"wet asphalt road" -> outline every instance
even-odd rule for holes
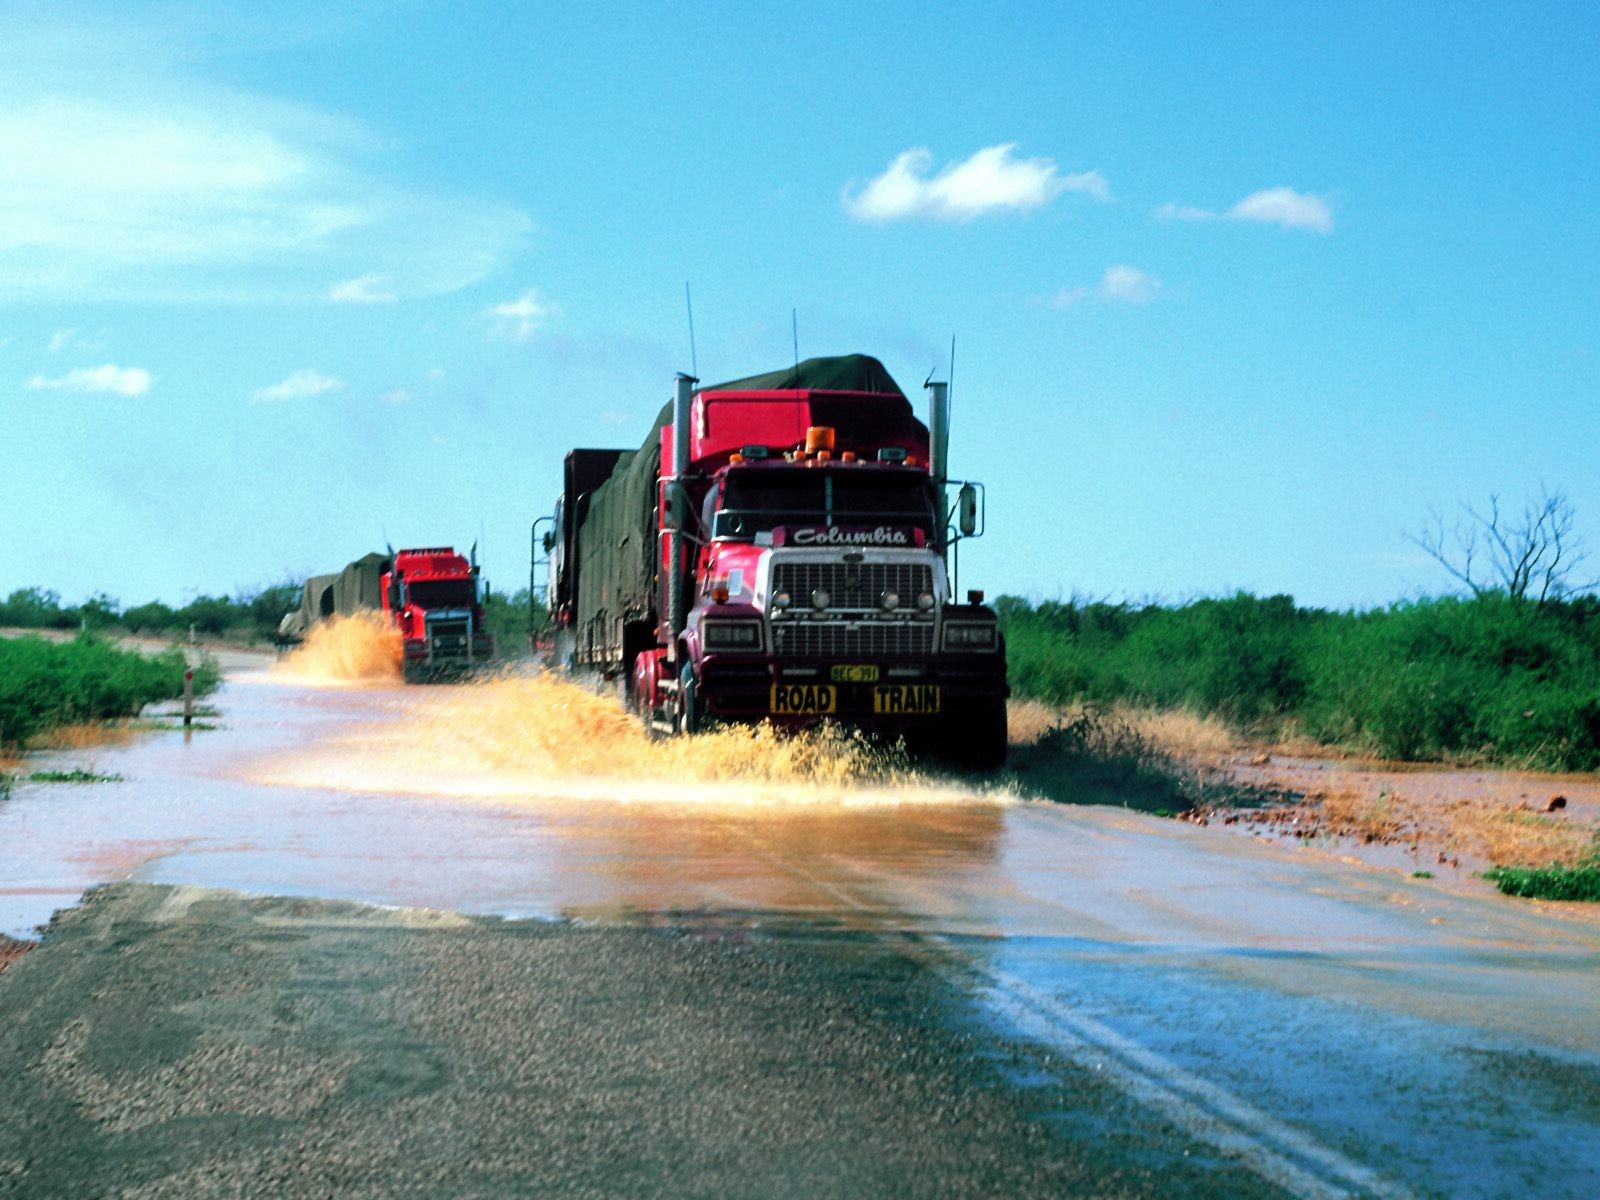
[[[0,1075],[11,1081],[0,1114],[0,1195],[158,1197],[265,1196],[670,1196],[895,1197],[1262,1195],[1279,1193],[1152,1118],[1089,1070],[993,1036],[920,964],[854,934],[740,936],[695,925],[640,929],[454,918],[323,901],[256,899],[200,890],[116,884],[57,921],[44,945],[0,982],[8,1019],[0,1036]]]
[[[1592,1196],[1600,1194],[1600,926],[1568,909],[1451,892],[1399,876],[1120,811],[943,793],[807,804],[782,794],[745,807],[689,802],[650,785],[555,782],[516,772],[421,771],[394,742],[448,692],[330,693],[241,680],[222,694],[223,730],[187,742],[169,733],[93,757],[125,782],[76,788],[21,786],[0,809],[0,931],[19,933],[63,908],[42,946],[0,977],[0,1195],[1287,1195]],[[130,879],[77,908],[84,887]]]

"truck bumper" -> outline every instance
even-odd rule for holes
[[[972,717],[993,713],[1009,695],[1003,656],[986,655],[943,655],[913,666],[902,662],[833,663],[708,656],[700,672],[699,695],[709,714],[726,721],[770,721],[782,725],[799,726],[830,718],[875,733],[910,737]]]

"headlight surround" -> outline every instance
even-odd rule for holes
[[[997,647],[998,632],[997,625],[991,622],[952,622],[945,625],[943,633],[943,644],[947,650],[974,651],[991,651]]]
[[[746,619],[713,619],[707,618],[700,623],[700,636],[702,648],[708,652],[719,651],[759,651],[762,647],[762,628],[760,620]]]

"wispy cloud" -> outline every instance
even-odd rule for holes
[[[1043,157],[1022,159],[1015,156],[1016,142],[982,148],[963,161],[950,163],[930,177],[934,157],[927,148],[915,147],[900,153],[883,173],[858,187],[858,180],[846,185],[840,196],[849,215],[862,221],[887,221],[918,217],[942,220],[968,220],[990,213],[1008,211],[1026,212],[1043,206],[1070,190],[1106,203],[1111,199],[1109,183],[1098,171],[1060,175],[1054,161]]]
[[[1164,287],[1162,281],[1153,274],[1129,265],[1117,264],[1106,268],[1100,280],[1092,287],[1082,284],[1065,286],[1047,301],[1052,307],[1065,308],[1091,298],[1106,303],[1146,304],[1155,299]]]
[[[369,304],[389,304],[398,301],[398,296],[386,286],[388,276],[380,274],[367,274],[352,279],[336,283],[329,289],[328,300],[338,303]]]
[[[71,343],[77,332],[76,328],[62,328],[55,331],[49,340],[47,347],[49,352],[53,354],[59,352]]]
[[[1162,281],[1152,274],[1129,265],[1112,265],[1106,269],[1096,289],[1099,297],[1108,302],[1144,304],[1154,299],[1163,287]]]
[[[387,179],[364,162],[376,140],[356,123],[250,94],[199,88],[169,80],[155,86],[126,78],[110,65],[101,81],[89,70],[0,84],[0,292],[0,298],[277,301],[327,299],[329,271],[347,279],[345,300],[375,302],[379,296],[430,295],[453,291],[488,276],[522,245],[533,224],[526,215],[506,205],[426,193]]]
[[[24,386],[30,390],[55,390],[85,393],[107,393],[125,396],[139,396],[147,394],[153,386],[154,376],[144,368],[125,368],[110,363],[98,367],[74,369],[61,376],[50,379],[39,373],[26,380]]]
[[[529,288],[515,299],[494,305],[485,310],[485,315],[493,320],[495,329],[500,335],[516,340],[526,340],[559,311],[557,305],[543,297],[537,289]]]
[[[345,385],[343,380],[323,374],[314,369],[301,369],[292,373],[282,382],[256,390],[251,396],[251,403],[270,403],[312,396],[342,389]]]
[[[382,393],[379,397],[380,402],[396,406],[401,406],[411,403],[415,397],[412,391],[401,388]]]
[[[1334,227],[1331,208],[1325,198],[1284,187],[1273,187],[1250,194],[1225,211],[1217,211],[1170,202],[1163,205],[1156,211],[1159,219],[1194,222],[1225,220],[1275,224],[1285,229],[1304,229],[1323,234],[1331,233]]]

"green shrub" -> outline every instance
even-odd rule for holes
[[[1557,770],[1600,770],[1600,603],[1592,597],[1535,605],[1492,594],[1468,600],[1446,598],[1408,602],[1377,610],[1339,613],[1298,608],[1287,595],[1262,598],[1242,594],[1174,606],[1049,601],[1035,606],[1009,596],[999,602],[1013,686],[1019,693],[1055,703],[1125,701],[1220,716],[1243,731],[1270,736],[1292,725],[1326,742],[1404,759],[1459,758]]]
[[[135,715],[149,702],[181,696],[186,662],[181,652],[173,648],[151,657],[113,647],[89,634],[67,643],[49,643],[35,637],[0,640],[0,744],[18,745],[57,725]],[[215,662],[195,668],[195,687],[198,695],[215,689],[219,677]]]

